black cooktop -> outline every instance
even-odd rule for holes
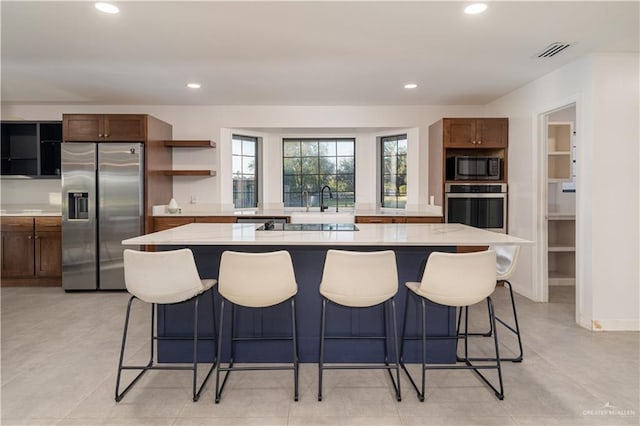
[[[320,224],[310,224],[298,223],[294,224],[288,223],[277,223],[267,222],[256,229],[258,231],[358,231],[359,229],[353,223],[327,224],[324,223]]]

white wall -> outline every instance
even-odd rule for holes
[[[544,181],[539,175],[541,156],[538,144],[544,139],[540,136],[539,114],[576,102],[576,130],[580,136],[577,157],[577,296],[577,322],[588,329],[640,330],[640,271],[638,267],[640,258],[639,183],[638,163],[639,157],[639,67],[637,54],[603,54],[580,59],[517,90],[487,106],[486,114],[510,116],[509,182],[510,186],[510,232],[529,239],[539,239],[544,224],[540,186]],[[542,255],[540,245],[523,250],[521,264],[513,281],[518,291],[538,301],[541,296],[539,269]]]

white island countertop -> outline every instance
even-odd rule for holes
[[[460,224],[357,224],[359,231],[257,231],[258,224],[227,224],[193,223],[174,228],[124,240],[122,245],[232,245],[281,246],[419,246],[475,246],[498,245],[521,245],[532,244],[531,241],[508,235],[480,229]]]

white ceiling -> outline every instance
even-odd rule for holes
[[[561,2],[490,2],[488,11],[481,15],[464,15],[461,10],[469,2],[366,2],[308,2],[304,1],[270,2],[166,1],[116,2],[122,13],[108,16],[95,10],[92,2],[1,1],[2,44],[2,103],[152,105],[477,105],[491,101],[579,57],[594,52],[639,52],[639,1]],[[575,43],[555,58],[537,59],[535,54],[555,41]],[[184,85],[191,80],[203,84],[200,90],[189,90]],[[416,90],[402,89],[405,82],[419,83]]]

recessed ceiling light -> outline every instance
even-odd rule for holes
[[[484,12],[487,8],[487,4],[483,3],[475,3],[468,6],[464,9],[464,13],[469,14],[478,14]]]
[[[198,89],[202,86],[198,83],[188,83],[187,86],[189,88],[194,89]]]
[[[116,6],[109,3],[99,2],[95,4],[95,8],[102,12],[110,14],[115,14],[119,13],[119,8]]]
[[[417,88],[418,85],[415,83],[408,83],[404,85],[404,88],[407,89],[413,89]]]

